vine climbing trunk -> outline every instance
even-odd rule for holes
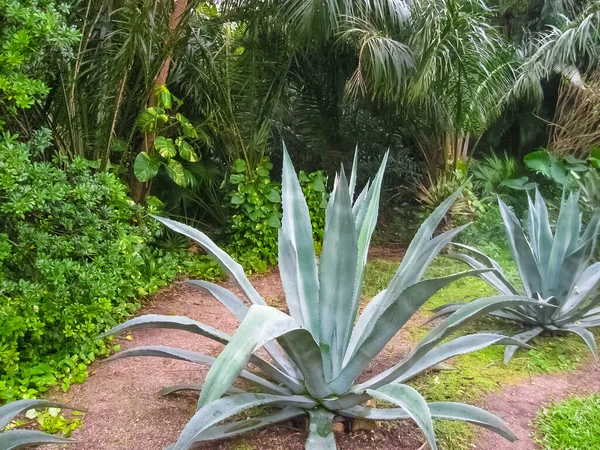
[[[173,42],[176,38],[178,29],[185,15],[189,10],[189,0],[174,0],[174,6],[169,18],[169,33],[165,40],[165,48],[168,49],[162,64],[158,72],[155,77],[152,91],[149,96],[148,107],[157,106],[158,99],[156,93],[157,89],[166,84],[172,60],[172,51],[174,47]],[[144,202],[150,192],[152,179],[145,182],[140,182],[135,176],[132,169],[131,174],[130,190],[132,199],[138,203]],[[154,151],[154,143],[157,135],[153,132],[145,134],[141,151],[145,151],[151,156]]]

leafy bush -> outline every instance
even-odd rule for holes
[[[591,263],[600,230],[600,210],[595,213],[586,227],[583,226],[576,193],[570,195],[562,204],[557,222],[553,228],[548,215],[548,210],[538,190],[534,201],[530,200],[526,233],[512,210],[499,199],[500,209],[508,238],[508,244],[526,296],[543,302],[537,307],[522,306],[507,308],[490,314],[519,324],[525,328],[513,338],[525,343],[544,332],[571,332],[581,337],[597,359],[595,337],[588,328],[600,326],[600,263]],[[466,247],[476,258],[465,255],[454,255],[475,269],[489,268],[494,270],[478,275],[503,295],[516,295],[520,292],[507,278],[497,262],[471,247]],[[439,315],[449,314],[461,308],[463,304],[445,305],[437,311]],[[509,361],[517,350],[516,346],[507,346],[505,354],[505,362]]]
[[[473,189],[484,202],[495,201],[496,194],[506,202],[512,205],[518,202],[521,196],[518,195],[518,191],[532,188],[536,185],[528,180],[528,176],[519,176],[519,168],[516,160],[505,153],[501,156],[494,154],[489,155],[479,160],[473,160],[470,165],[469,172],[473,181]]]
[[[281,225],[281,189],[278,183],[271,181],[270,172],[273,166],[266,156],[255,170],[251,170],[243,159],[237,159],[231,168],[232,172],[228,181],[229,191],[228,198],[232,210],[230,230],[227,237],[229,249],[247,270],[258,272],[266,271],[267,267],[277,262],[277,240],[278,230]]]
[[[145,225],[147,210],[127,198],[126,188],[113,173],[90,173],[86,160],[76,158],[70,163],[57,159],[52,162],[36,162],[32,154],[43,149],[20,143],[13,137],[5,135],[0,142],[0,304],[0,401],[33,396],[47,386],[59,383],[66,390],[71,383],[84,380],[86,365],[98,354],[107,353],[110,349],[101,342],[91,339],[102,331],[127,317],[139,307],[139,299],[160,287],[177,275],[181,263],[179,259],[148,247],[158,231],[153,221]]]
[[[279,238],[280,271],[290,315],[268,306],[246,277],[241,266],[197,229],[168,219],[159,219],[168,227],[196,241],[222,265],[251,305],[221,286],[203,281],[189,282],[220,300],[242,323],[233,337],[185,317],[146,315],[131,320],[111,330],[109,334],[145,327],[178,329],[199,334],[227,345],[218,358],[179,348],[156,346],[134,348],[114,355],[112,359],[141,356],[174,358],[211,366],[203,385],[180,385],[166,388],[163,393],[185,390],[200,390],[199,408],[171,449],[186,450],[197,442],[226,438],[296,417],[308,416],[310,422],[307,448],[336,449],[332,430],[334,417],[386,420],[413,419],[424,433],[431,450],[436,449],[432,418],[438,418],[468,421],[488,428],[511,440],[515,438],[503,422],[490,413],[469,405],[447,402],[427,402],[415,389],[404,383],[418,374],[451,357],[497,344],[520,344],[514,340],[492,333],[471,334],[447,341],[451,334],[467,321],[499,307],[538,304],[530,300],[515,296],[483,298],[475,301],[436,327],[404,358],[392,367],[358,384],[354,382],[418,309],[435,293],[454,281],[480,272],[475,270],[422,281],[425,270],[439,252],[462,228],[451,230],[432,239],[432,234],[459,193],[450,197],[427,219],[417,233],[390,284],[370,302],[359,317],[359,305],[370,239],[376,225],[385,160],[372,183],[352,202],[356,176],[354,170],[348,183],[342,171],[328,204],[323,250],[317,264],[308,208],[288,155],[284,150],[283,181],[283,224]],[[256,406],[280,407],[267,416],[218,425],[234,416]],[[267,393],[251,393],[232,385],[239,377],[252,382]],[[362,403],[371,399],[392,403],[394,408],[386,409],[363,407]],[[271,355],[273,363],[264,360],[256,352],[263,347]],[[249,362],[261,369],[259,374],[243,370]]]
[[[5,449],[20,449],[30,447],[36,447],[45,444],[68,444],[73,441],[65,438],[44,433],[39,431],[26,429],[22,430],[12,430],[2,431],[17,415],[24,411],[39,408],[55,407],[62,408],[68,408],[68,406],[57,403],[41,400],[19,400],[0,407],[0,448]]]
[[[71,52],[71,47],[79,38],[79,33],[76,29],[68,27],[66,23],[67,10],[65,4],[58,5],[55,0],[0,0],[0,117],[4,119],[16,113],[18,109],[28,108],[46,96],[49,90],[45,79],[48,62],[57,60],[60,56]],[[0,119],[0,131],[3,124]]]
[[[326,189],[326,178],[322,171],[317,171],[307,174],[303,171],[300,171],[298,177],[309,211],[313,233],[313,239],[318,253],[323,243],[323,237],[325,226],[325,213],[327,205],[328,195]]]
[[[582,398],[572,397],[567,400],[543,408],[536,418],[536,424],[539,429],[539,436],[537,440],[542,444],[544,450],[569,450],[597,448],[600,441],[600,395],[595,394]]]

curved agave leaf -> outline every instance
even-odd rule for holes
[[[339,374],[354,317],[352,317],[354,286],[356,275],[358,252],[356,231],[346,177],[342,170],[337,188],[334,195],[330,197],[329,215],[327,213],[322,252],[319,262],[319,310],[318,317],[320,325],[319,342],[325,366],[326,379],[330,380]]]
[[[445,277],[421,281],[406,288],[384,312],[374,320],[370,327],[370,333],[366,338],[357,348],[354,355],[349,361],[338,378],[330,384],[337,393],[344,392],[358,376],[370,361],[375,357],[410,318],[433,294],[453,282],[463,277],[479,273],[479,271],[468,271]]]
[[[142,346],[120,352],[106,359],[106,362],[131,357],[159,357],[175,359],[194,363],[208,366],[212,366],[216,363],[216,358],[192,351],[173,347],[163,346]],[[282,395],[291,394],[291,390],[285,387],[277,385],[250,372],[243,370],[237,375],[261,386],[269,392]]]
[[[12,430],[4,433],[0,433],[0,448],[3,450],[16,450],[40,446],[46,444],[71,444],[77,442],[70,439],[65,438],[48,434],[34,430]]]
[[[302,392],[302,387],[298,379],[301,375],[298,369],[293,364],[281,351],[273,342],[265,344],[264,348],[271,356],[277,365],[282,369],[284,373],[280,371],[267,362],[255,355],[252,356],[251,362],[256,365],[268,375],[275,379],[275,380],[288,386],[296,392]],[[234,294],[228,290],[216,284],[200,280],[191,280],[183,283],[210,294],[222,303],[238,320],[242,321],[248,312],[248,306]]]
[[[122,332],[143,328],[161,328],[182,330],[194,333],[214,340],[222,344],[227,344],[231,337],[227,334],[219,330],[183,316],[173,316],[150,314],[134,318],[119,325],[98,337],[101,338]]]
[[[205,382],[205,387],[201,394],[199,403],[200,407],[219,398],[231,385],[233,381],[241,372],[249,360],[251,354],[268,342],[277,338],[281,344],[303,373],[309,392],[317,398],[325,397],[330,394],[325,382],[319,348],[308,330],[304,329],[292,318],[277,309],[266,306],[253,305],[230,342],[221,353],[207,375]]]
[[[187,225],[168,219],[152,215],[154,218],[162,223],[172,230],[184,235],[198,243],[210,255],[218,262],[225,271],[238,285],[246,297],[254,304],[265,305],[265,302],[247,278],[241,265],[234,261],[227,253],[222,250],[205,234]]]
[[[534,292],[541,292],[542,279],[539,271],[530,245],[526,238],[519,222],[513,211],[500,199],[498,199],[501,214],[503,218],[508,237],[509,247],[514,261],[516,265],[528,297],[532,297]]]
[[[10,423],[12,419],[22,412],[31,409],[36,409],[53,407],[72,410],[77,409],[67,405],[60,403],[44,400],[30,399],[32,400],[19,400],[0,406],[0,431]],[[80,411],[85,411],[82,409],[78,409]]]
[[[158,395],[165,396],[182,391],[201,391],[203,387],[203,384],[180,384],[178,385],[174,385],[163,388],[162,390],[158,392]],[[234,387],[232,387],[227,390],[226,394],[235,394],[246,393],[242,390]]]
[[[450,402],[432,402],[427,404],[433,419],[456,420],[465,421],[488,429],[502,436],[511,442],[517,439],[506,424],[496,416],[480,408],[466,404]],[[353,407],[339,412],[342,414],[349,417],[381,421],[386,420],[396,420],[409,419],[410,415],[402,408],[381,409],[358,406]]]
[[[543,328],[539,327],[535,327],[531,329],[521,333],[517,334],[512,337],[513,339],[523,343],[526,343],[537,336],[543,332]],[[518,345],[510,345],[506,347],[504,355],[504,364],[508,363],[518,348]]]
[[[273,414],[256,418],[251,418],[222,425],[213,426],[196,436],[194,442],[210,441],[230,438],[247,432],[292,419],[301,416],[306,415],[306,410],[294,407],[287,407]]]
[[[317,266],[310,218],[308,208],[291,161],[284,144],[283,153],[282,194],[282,206],[283,210],[282,225],[279,232],[279,264],[282,282],[291,316],[295,318],[299,324],[310,330],[317,341],[319,340],[319,283],[317,275]]]
[[[564,330],[572,332],[580,336],[584,341],[590,350],[597,363],[598,359],[597,348],[594,334],[588,330],[582,327],[578,326],[568,326],[563,328]]]
[[[464,323],[486,314],[493,310],[520,305],[539,304],[525,297],[513,296],[496,296],[486,298],[478,299],[466,304],[436,327],[420,342],[418,346],[390,370],[386,371],[384,376],[377,376],[372,379],[360,384],[351,391],[358,392],[365,389],[380,386],[386,383],[399,378],[438,344],[454,332]]]
[[[531,347],[517,340],[501,335],[489,333],[477,333],[471,335],[463,336],[456,338],[433,349],[424,355],[421,359],[414,363],[412,367],[399,378],[392,381],[401,383],[409,380],[420,373],[452,357],[480,350],[488,347],[492,345],[512,345],[530,348]],[[387,371],[377,376],[379,377],[387,372]],[[392,367],[390,373],[394,372]]]
[[[305,450],[333,450],[337,449],[333,432],[333,422],[334,414],[329,411],[322,409],[309,410],[310,419],[309,428],[309,432],[306,443]]]
[[[518,295],[518,293],[514,287],[506,279],[503,273],[494,268],[495,270],[483,273],[478,275],[498,291],[501,295]],[[452,253],[448,255],[451,258],[464,262],[474,269],[484,269],[486,266],[474,258],[463,254]],[[491,261],[491,257],[486,259]]]
[[[367,393],[376,399],[389,402],[398,406],[404,409],[416,423],[423,432],[431,450],[437,450],[431,413],[425,399],[413,388],[407,385],[397,384],[390,384],[375,390],[367,390]]]
[[[574,309],[582,304],[586,297],[600,289],[600,262],[598,262],[585,269],[571,290],[566,301],[561,307],[561,315],[565,315],[569,313]]]
[[[316,406],[316,402],[307,397],[301,396],[283,396],[264,394],[247,393],[230,396],[215,400],[203,406],[199,409],[188,423],[181,434],[176,444],[173,445],[173,450],[188,450],[206,430],[224,420],[252,407],[267,405],[284,407],[289,406],[304,409],[309,409]]]
[[[353,329],[351,338],[344,361],[346,367],[350,362],[352,357],[364,343],[373,332],[376,323],[390,305],[403,296],[403,291],[420,280],[429,264],[444,246],[450,242],[454,236],[465,228],[463,226],[440,235],[425,243],[421,255],[413,259],[414,266],[403,269],[403,262],[385,291],[371,300],[362,313]],[[419,303],[406,318],[407,321],[423,303]]]

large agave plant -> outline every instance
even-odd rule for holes
[[[577,194],[573,193],[562,203],[556,225],[553,230],[543,196],[536,190],[535,200],[529,199],[527,230],[528,237],[514,213],[505,203],[499,200],[500,209],[506,230],[511,254],[522,282],[524,293],[527,297],[540,301],[542,305],[530,305],[510,306],[489,314],[521,324],[526,329],[512,337],[524,344],[546,330],[552,332],[563,331],[575,333],[583,339],[597,359],[595,336],[587,329],[600,325],[600,264],[591,262],[600,229],[600,210],[596,211],[585,229],[582,224]],[[452,256],[465,262],[475,269],[491,267],[493,271],[478,274],[500,293],[506,295],[516,295],[521,291],[509,282],[497,262],[471,247],[455,244],[473,255],[457,254]],[[437,309],[437,317],[453,313],[464,304],[449,304]],[[518,347],[507,346],[505,353],[505,363],[509,362]]]
[[[66,444],[73,443],[73,441],[65,438],[44,433],[40,431],[32,430],[13,430],[1,432],[16,416],[26,410],[51,407],[68,408],[68,406],[44,400],[21,400],[4,405],[0,407],[0,449],[5,450],[12,450],[35,447],[45,444]]]
[[[448,199],[427,219],[417,233],[389,286],[372,300],[356,320],[369,244],[376,222],[385,161],[371,184],[352,202],[356,177],[356,163],[348,183],[342,169],[328,204],[323,249],[318,263],[315,253],[308,209],[289,157],[284,150],[282,193],[283,221],[279,236],[279,266],[290,315],[268,306],[246,277],[242,268],[202,233],[188,226],[166,219],[158,219],[172,229],[194,240],[218,261],[236,283],[250,305],[223,287],[204,281],[192,281],[193,285],[211,294],[224,304],[242,323],[233,337],[189,318],[151,315],[133,319],[113,329],[109,334],[144,327],[167,327],[198,333],[227,345],[217,359],[191,351],[167,347],[141,347],[118,353],[113,358],[145,355],[174,358],[212,366],[202,386],[175,386],[166,390],[200,389],[198,409],[172,448],[176,450],[188,449],[196,442],[225,438],[299,416],[309,416],[310,424],[306,449],[336,449],[332,428],[333,421],[356,418],[379,420],[413,419],[422,430],[431,449],[436,449],[432,418],[468,421],[495,431],[510,440],[515,439],[503,422],[488,412],[465,404],[446,402],[427,403],[415,389],[404,383],[416,375],[455,355],[477,350],[493,344],[520,344],[502,335],[486,333],[463,336],[446,342],[447,337],[465,322],[499,307],[531,305],[535,303],[515,295],[479,299],[461,309],[430,332],[415,349],[396,364],[366,381],[355,384],[357,377],[419,308],[437,291],[457,279],[482,272],[478,269],[440,278],[421,281],[424,272],[435,256],[462,228],[451,230],[431,239],[432,234],[457,196]],[[276,412],[261,418],[242,420],[223,425],[219,423],[247,409],[262,405],[277,407]],[[232,386],[239,377],[257,384],[265,393],[248,393]],[[383,400],[397,406],[389,410],[360,406],[371,399]],[[271,357],[268,361],[256,353],[262,346]],[[248,362],[261,371],[254,373],[245,369]]]

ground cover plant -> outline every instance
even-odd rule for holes
[[[539,413],[535,423],[537,427],[537,439],[544,450],[591,449],[597,447],[600,440],[600,395],[593,394],[587,397],[572,397],[561,402],[544,406]]]
[[[290,316],[265,304],[237,264],[202,233],[188,226],[166,219],[160,219],[165,225],[195,240],[217,259],[253,305],[249,308],[233,293],[211,283],[196,281],[191,283],[214,295],[242,322],[233,337],[185,317],[147,315],[133,319],[111,330],[109,334],[146,327],[165,327],[195,332],[227,345],[217,359],[196,352],[163,346],[139,347],[119,353],[111,359],[139,356],[170,357],[212,366],[203,385],[175,386],[170,391],[186,389],[200,390],[198,409],[172,448],[188,449],[196,442],[228,437],[295,417],[308,415],[310,422],[307,449],[336,449],[332,428],[334,419],[361,418],[375,420],[413,419],[422,430],[431,448],[436,449],[432,418],[463,420],[484,426],[511,440],[512,434],[498,418],[476,407],[452,402],[427,403],[417,391],[404,382],[453,356],[498,344],[522,345],[517,341],[492,333],[475,333],[444,342],[461,325],[496,308],[511,305],[536,305],[536,301],[515,295],[481,298],[469,304],[436,327],[400,362],[372,378],[357,384],[353,383],[367,365],[431,295],[456,280],[479,273],[479,269],[421,281],[424,271],[438,253],[462,228],[450,230],[432,239],[431,236],[460,192],[449,198],[431,214],[418,231],[390,284],[369,303],[356,321],[369,242],[375,226],[385,160],[374,181],[352,201],[356,180],[355,167],[348,183],[342,170],[328,204],[323,250],[317,266],[308,210],[289,157],[284,153],[282,201],[283,205],[283,224],[279,238],[279,265]],[[255,406],[275,406],[282,409],[265,417],[238,421],[225,425],[218,423]],[[238,376],[255,383],[267,393],[250,393],[233,386]],[[396,408],[383,409],[360,406],[370,398],[392,403]],[[254,353],[263,346],[273,359],[273,365]],[[243,369],[249,362],[261,369],[261,376]],[[272,342],[275,338],[286,354]]]
[[[14,136],[4,135],[0,138],[0,325],[0,402],[32,397],[57,384],[67,390],[71,383],[84,381],[87,365],[99,354],[109,354],[111,345],[93,339],[101,332],[130,316],[140,305],[140,299],[167,284],[182,272],[196,272],[208,279],[219,276],[215,263],[207,262],[204,256],[194,256],[194,263],[185,257],[185,252],[164,252],[153,245],[159,230],[154,220],[146,220],[148,214],[159,209],[133,204],[127,196],[125,185],[111,173],[93,173],[84,159],[76,159],[72,162],[58,159],[51,162],[39,161],[39,155],[47,148],[47,137],[42,132],[28,144],[21,143]]]
[[[12,420],[19,414],[27,410],[52,407],[63,408],[69,408],[68,406],[53,402],[42,400],[21,400],[4,405],[0,407],[0,447],[4,450],[14,450],[32,447],[36,447],[45,444],[68,444],[72,442],[70,439],[52,435],[35,430],[28,430],[22,429],[14,430],[8,429],[2,432],[3,429],[7,428]]]
[[[578,194],[572,193],[563,202],[556,225],[553,232],[545,201],[538,190],[533,201],[530,197],[527,224],[528,238],[513,211],[499,199],[500,208],[507,234],[512,257],[517,269],[526,297],[542,301],[540,306],[508,308],[490,314],[519,324],[525,329],[513,336],[519,341],[526,342],[544,332],[571,332],[580,336],[588,346],[593,355],[597,357],[595,337],[588,328],[600,325],[600,292],[600,263],[591,263],[600,230],[600,210],[596,212],[585,227],[583,223],[578,204]],[[493,267],[493,271],[479,275],[502,294],[515,295],[520,292],[506,277],[498,263],[472,247],[461,246],[476,258],[463,254],[453,255],[474,268]],[[437,309],[438,316],[443,316],[460,308],[462,304],[448,304]],[[505,353],[505,363],[511,359],[517,348],[509,345]]]

